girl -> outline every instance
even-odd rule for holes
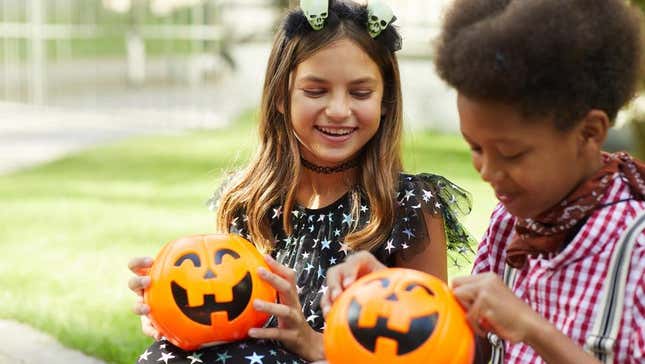
[[[600,297],[613,286],[605,286],[605,277],[618,266],[609,264],[621,236],[645,210],[645,165],[624,153],[612,155],[600,151],[606,134],[618,111],[634,94],[642,64],[640,16],[622,0],[456,0],[447,14],[436,50],[436,65],[440,76],[457,90],[461,132],[471,147],[473,164],[483,179],[492,186],[500,203],[493,213],[488,230],[478,249],[472,276],[453,280],[454,293],[467,310],[470,323],[477,333],[490,339],[495,349],[494,363],[599,363],[598,359],[618,363],[644,363],[645,359],[645,234],[642,227],[633,231],[635,246],[621,263],[627,271],[622,300],[605,312],[618,314],[604,323],[616,325],[616,334],[603,342],[594,337],[596,321],[603,313]],[[383,266],[367,254],[360,254],[328,273],[329,296],[322,301],[326,308],[342,289],[359,275]],[[483,360],[488,360],[488,350],[483,350]],[[486,340],[482,340],[482,347],[491,349]]]
[[[220,230],[236,232],[252,241],[262,251],[271,253],[265,258],[272,271],[260,270],[259,274],[279,292],[279,303],[255,301],[255,308],[275,316],[269,327],[249,330],[252,340],[207,348],[195,353],[185,353],[162,340],[155,343],[139,358],[139,363],[165,361],[171,362],[250,363],[312,361],[323,358],[321,332],[324,326],[319,301],[326,288],[324,281],[328,268],[343,261],[353,250],[373,251],[384,265],[410,267],[426,271],[445,279],[447,274],[446,246],[457,249],[469,246],[468,236],[457,221],[453,210],[470,210],[469,201],[465,192],[439,176],[402,174],[400,154],[401,104],[399,73],[395,52],[400,48],[400,37],[390,23],[394,16],[374,20],[371,15],[384,14],[351,2],[317,2],[323,9],[303,1],[304,9],[290,12],[276,37],[266,73],[259,130],[260,140],[257,155],[244,170],[232,177],[217,196],[217,222]],[[130,281],[131,288],[140,294],[149,282],[147,278],[136,277]],[[150,266],[151,260],[135,259],[130,267],[136,273]],[[159,336],[146,319],[143,330],[150,335]],[[146,314],[150,308],[138,303],[136,313]]]

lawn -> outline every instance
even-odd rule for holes
[[[4,248],[0,266],[0,318],[16,319],[52,334],[64,344],[113,363],[132,363],[150,341],[140,333],[138,318],[130,312],[135,297],[127,288],[127,261],[131,256],[154,255],[163,243],[183,235],[213,230],[213,216],[206,208],[204,202],[217,185],[222,172],[246,161],[255,141],[249,121],[227,130],[193,132],[179,135],[141,137],[79,153],[50,163],[0,178],[0,246]],[[468,149],[457,136],[438,135],[427,132],[415,132],[406,135],[405,159],[410,172],[431,171],[447,176],[474,193],[476,210],[465,221],[476,237],[481,236],[494,201],[490,190],[480,182],[470,165]],[[453,267],[451,274],[458,274]]]

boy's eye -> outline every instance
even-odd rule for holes
[[[516,160],[522,157],[527,152],[521,151],[523,152],[508,153],[504,154],[500,154],[503,159],[511,161],[513,160]]]

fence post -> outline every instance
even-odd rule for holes
[[[46,56],[43,34],[44,14],[44,5],[43,0],[30,0],[30,4],[28,13],[31,25],[30,45],[31,45],[30,59],[31,65],[31,73],[29,91],[30,99],[33,104],[40,105],[44,104],[46,93],[46,82],[45,78]]]

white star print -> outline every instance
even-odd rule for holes
[[[318,268],[318,273],[317,271],[318,278],[324,277],[325,276],[324,271],[320,265]]]
[[[311,263],[307,263],[307,265],[303,270],[307,272],[309,275],[310,270],[314,268],[314,267]]]
[[[275,356],[277,356],[277,352],[275,350],[271,350],[269,351],[270,355]]]
[[[331,241],[330,241],[325,238],[324,238],[321,243],[322,244],[322,248],[321,250],[327,249],[331,249],[330,248]]]
[[[361,205],[360,211],[363,212],[369,211],[368,210],[367,206],[363,205]]]
[[[340,244],[339,252],[342,251],[346,255],[348,254],[348,250],[351,250],[351,248],[346,244],[342,242],[338,243]]]
[[[387,242],[385,249],[390,253],[392,249],[396,248],[395,247],[393,244],[393,239],[389,239]]]
[[[309,229],[309,232],[313,232],[314,228],[313,224],[312,226],[311,224],[308,229]]]
[[[248,356],[244,357],[250,361],[249,364],[263,364],[262,358],[263,360],[264,356],[263,355],[259,355],[254,352],[253,353],[251,356]]]
[[[433,195],[431,191],[423,190],[423,199],[426,203],[427,202],[433,197]]]
[[[314,217],[313,215],[309,215],[307,221],[309,222],[313,222]]]
[[[143,354],[140,355],[138,361],[145,360],[147,361],[148,360],[148,356],[153,353],[151,351],[150,353],[147,349]]]
[[[410,238],[415,236],[411,230],[407,228],[402,231],[403,234],[407,235],[408,239],[410,239]]]
[[[348,224],[346,225],[350,226],[352,222],[352,218],[351,214],[344,214],[343,212],[343,224]]]
[[[277,207],[279,208],[274,208],[273,210],[273,214],[272,219],[275,219],[280,217],[282,213],[282,206]]]
[[[166,343],[160,345],[160,349],[165,349],[166,347]]]
[[[194,352],[192,355],[187,357],[187,359],[191,359],[191,363],[189,364],[199,363],[203,363],[202,359],[201,361],[201,355],[202,357],[203,353],[198,353]]]
[[[223,354],[217,353],[218,359],[215,361],[220,362],[220,361],[225,364],[228,359],[232,358],[232,356],[228,354],[228,351],[223,352],[225,353],[221,353]]]
[[[314,310],[310,310],[310,314],[311,313],[306,319],[307,322],[312,322],[320,316],[318,315],[316,315]]]
[[[404,249],[406,249],[410,246],[408,244],[404,243],[403,242],[402,247]]]
[[[235,217],[231,222],[231,226],[237,227],[237,223],[238,217]]]
[[[292,210],[292,214],[297,218],[299,217],[300,212],[298,210],[294,210],[293,212]]]
[[[341,233],[339,229],[335,229],[333,232],[335,236],[340,236],[340,232]]]
[[[168,364],[168,360],[171,359],[175,358],[176,357],[171,354],[173,353],[163,353],[162,351],[161,355],[163,355],[156,361],[164,361],[165,364]]]
[[[317,246],[319,239],[317,238],[312,240],[314,241],[314,244],[312,246],[312,248],[315,248]]]
[[[319,214],[319,219],[316,221],[324,221],[324,219],[326,215],[322,214],[320,216]]]
[[[336,264],[336,259],[335,257],[331,257],[329,260],[329,264],[332,265]]]
[[[310,255],[310,253],[308,252],[303,252],[302,254],[302,258],[304,259],[308,259]]]
[[[297,285],[296,284],[297,294],[301,294],[303,292],[303,288],[305,288]]]
[[[407,201],[412,197],[416,196],[415,195],[413,190],[406,190],[405,192],[405,196],[403,198]]]
[[[327,216],[328,216],[328,219],[330,223],[333,222],[333,213],[330,212]]]
[[[438,202],[436,202],[435,205],[435,207],[440,208],[443,206]]]
[[[418,204],[414,206],[411,207],[414,209],[419,209],[421,206],[420,202],[419,204]]]
[[[323,296],[326,292],[328,288],[327,286],[323,284],[318,292],[319,293],[323,294]],[[313,311],[312,312],[313,314]]]
[[[247,348],[247,344],[243,343],[242,343],[237,346],[241,349],[245,349]]]

